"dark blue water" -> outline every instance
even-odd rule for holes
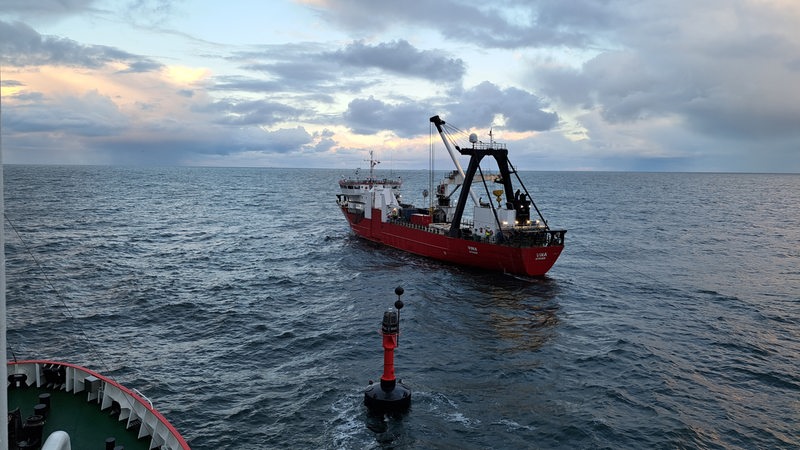
[[[566,250],[545,279],[526,279],[459,268],[377,247],[353,237],[335,204],[336,182],[342,171],[320,170],[10,166],[5,168],[7,231],[9,345],[18,358],[46,357],[84,363],[146,393],[196,449],[332,448],[567,448],[798,448],[800,436],[800,175],[589,173],[526,173],[523,178],[552,226],[569,228]],[[365,383],[380,377],[383,362],[379,329],[383,311],[394,302],[396,285],[405,288],[396,372],[413,391],[412,410],[402,418],[370,419],[362,404]],[[425,172],[406,172],[406,199],[415,201],[428,179]]]

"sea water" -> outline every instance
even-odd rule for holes
[[[334,170],[238,168],[141,168],[65,166],[5,166],[9,349],[17,359],[50,358],[85,364],[145,393],[196,449],[341,448],[500,448],[798,448],[800,437],[800,175],[651,173],[525,172],[521,176],[551,227],[568,229],[565,251],[546,277],[530,279],[457,267],[380,247],[353,237],[335,202],[339,177],[350,173]],[[394,287],[404,287],[400,343],[395,355],[396,373],[412,391],[412,410],[398,417],[372,418],[363,407],[363,390],[383,373],[380,328],[383,311],[394,303]],[[422,201],[428,174],[403,171],[405,201]]]

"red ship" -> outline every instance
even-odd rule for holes
[[[373,169],[376,163],[370,151],[370,177],[339,180],[341,193],[337,195],[337,202],[355,234],[366,239],[415,254],[451,263],[524,276],[541,276],[548,272],[562,252],[566,230],[550,228],[509,160],[507,147],[490,139],[490,143],[479,142],[475,133],[469,136],[470,145],[466,147],[457,146],[450,133],[455,129],[446,124],[438,115],[429,119],[435,126],[456,167],[436,188],[435,201],[423,208],[403,203],[399,192],[401,179],[378,179],[373,176]],[[495,160],[497,173],[488,174],[480,166],[485,157]],[[465,172],[453,148],[462,155],[470,158]],[[490,200],[485,202],[475,194],[476,189],[485,193]],[[472,216],[465,216],[468,200],[471,200]],[[531,205],[538,218],[531,217]],[[457,195],[455,205],[451,200]]]

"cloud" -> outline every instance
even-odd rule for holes
[[[422,78],[439,82],[460,82],[466,71],[464,63],[461,59],[451,58],[441,55],[441,51],[420,51],[404,40],[392,41],[375,45],[368,45],[361,41],[357,41],[349,44],[343,49],[328,54],[329,58],[344,64],[363,69],[374,68],[409,77]]]
[[[123,6],[126,20],[144,27],[156,27],[164,24],[176,13],[175,8],[176,4],[180,3],[173,0],[130,0],[127,4]]]
[[[511,131],[525,132],[549,130],[558,125],[559,118],[557,113],[545,110],[547,106],[544,100],[526,91],[512,87],[502,89],[489,82],[484,82],[463,92],[456,97],[456,101],[444,104],[439,100],[433,98],[424,100],[406,99],[396,103],[390,103],[373,97],[351,100],[343,117],[345,122],[353,132],[366,135],[378,133],[382,131],[391,131],[400,137],[407,138],[423,134],[428,130],[427,119],[436,113],[438,107],[461,128],[465,129],[474,127],[485,128],[495,125],[500,125]],[[499,115],[502,123],[494,123]]]
[[[271,153],[286,153],[295,151],[308,144],[312,141],[312,136],[307,132],[305,128],[301,126],[291,128],[284,128],[273,131],[267,131],[263,142],[268,143],[262,147],[266,149]]]
[[[505,127],[512,131],[542,131],[551,129],[559,123],[558,113],[544,110],[549,106],[543,99],[527,91],[513,87],[502,89],[492,83],[485,81],[474,87],[463,92],[458,103],[451,104],[446,107],[451,117],[457,116],[460,126],[485,128],[494,124],[495,116],[499,115],[503,117]]]
[[[83,45],[69,39],[55,37],[43,36],[23,22],[8,23],[0,20],[0,46],[5,64],[20,67],[46,65],[51,65],[75,67],[97,68],[112,62],[121,62],[127,64],[127,70],[133,72],[151,71],[161,69],[163,65],[151,59],[131,54],[121,50],[110,47],[98,45]]]
[[[307,145],[303,147],[310,150],[314,153],[326,153],[338,144],[336,142],[333,138],[335,134],[332,130],[325,129],[319,132],[315,132],[312,137],[313,141],[312,145]]]
[[[107,97],[99,94],[96,90],[87,92],[80,96],[67,95],[51,99],[38,92],[28,92],[14,97],[18,102],[12,111],[6,113],[4,118],[5,132],[10,134],[35,133],[62,137],[92,137],[113,135],[118,133],[128,125],[128,120],[119,110],[116,104]]]
[[[218,124],[235,125],[239,126],[248,125],[272,125],[281,122],[295,119],[300,115],[301,111],[295,108],[282,103],[263,100],[233,100],[229,99],[216,102],[203,109],[206,111],[215,112],[219,118],[215,120]]]
[[[215,83],[208,88],[213,91],[231,91],[254,92],[278,92],[284,90],[284,85],[277,81],[273,80],[266,80],[255,78],[239,76],[219,76],[215,78]]]
[[[569,106],[585,108],[598,108],[608,122],[649,120],[653,118],[677,115],[683,118],[686,125],[704,134],[759,139],[772,135],[790,135],[800,137],[800,91],[789,87],[797,82],[797,74],[791,63],[800,49],[800,35],[793,24],[791,29],[777,26],[773,20],[763,22],[748,20],[748,16],[766,14],[748,2],[741,2],[739,10],[732,8],[718,9],[696,6],[675,9],[688,11],[686,15],[672,15],[668,29],[655,9],[640,12],[636,26],[619,39],[626,44],[624,49],[604,51],[577,68],[558,67],[532,70],[543,92]],[[713,28],[694,26],[700,22],[712,24],[721,20],[727,24]]]
[[[353,32],[373,32],[391,29],[424,27],[436,30],[449,40],[468,43],[491,48],[515,48],[537,46],[585,45],[593,41],[584,26],[593,24],[611,22],[615,16],[608,14],[604,8],[595,7],[593,2],[584,0],[573,6],[573,2],[569,2],[570,8],[561,7],[556,0],[533,2],[525,0],[505,1],[499,4],[449,0],[430,2],[423,0],[415,0],[400,2],[389,0],[326,0],[320,7],[316,2],[306,1],[325,20]],[[569,10],[571,22],[565,22],[563,12]]]
[[[251,64],[241,67],[249,71],[258,72],[260,77],[267,76],[272,79],[268,81],[254,82],[258,87],[268,88],[270,92],[286,92],[301,93],[299,92],[329,94],[339,92],[359,92],[376,82],[368,80],[366,74],[356,74],[331,61],[325,61],[321,55],[315,54],[310,54],[303,57],[297,55],[286,61],[274,61]],[[240,80],[239,87],[245,87],[246,80]]]
[[[15,87],[21,87],[25,84],[17,80],[7,80],[3,79],[5,80],[0,81],[0,86]]]
[[[77,14],[94,10],[92,7],[96,0],[3,0],[2,4],[3,14],[21,17],[34,17],[38,18],[47,17],[59,17]]]
[[[460,59],[448,57],[445,51],[419,50],[404,39],[369,45],[362,41],[353,41],[336,50],[327,50],[325,46],[315,43],[298,43],[264,46],[259,50],[235,51],[227,60],[241,63],[240,67],[244,70],[256,73],[253,77],[219,77],[219,83],[214,89],[253,92],[301,92],[328,95],[335,93],[358,93],[386,82],[388,76],[398,76],[410,79],[418,79],[441,83],[460,83],[466,71],[465,63]]]
[[[398,104],[389,104],[373,97],[366,99],[355,99],[350,102],[344,115],[345,124],[355,133],[365,135],[375,134],[388,129],[401,137],[410,137],[422,134],[428,129],[425,119],[430,116],[430,108],[418,102],[410,101]]]
[[[128,67],[120,72],[123,73],[139,73],[150,72],[160,70],[166,66],[158,62],[147,59],[143,60],[134,60],[129,62]]]
[[[374,83],[357,73],[327,56],[319,44],[294,44],[262,46],[259,50],[235,51],[226,60],[239,63],[241,69],[253,75],[219,76],[218,83],[210,89],[268,94],[290,92],[293,96],[307,94],[324,97],[341,92],[358,92]]]

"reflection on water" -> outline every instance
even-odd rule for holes
[[[477,296],[488,316],[490,325],[496,334],[505,344],[504,351],[537,350],[554,336],[555,329],[559,324],[558,313],[560,309],[557,299],[559,290],[558,281],[549,277],[522,280],[514,276],[503,275],[489,278],[478,277],[473,285],[476,291],[484,295]]]

